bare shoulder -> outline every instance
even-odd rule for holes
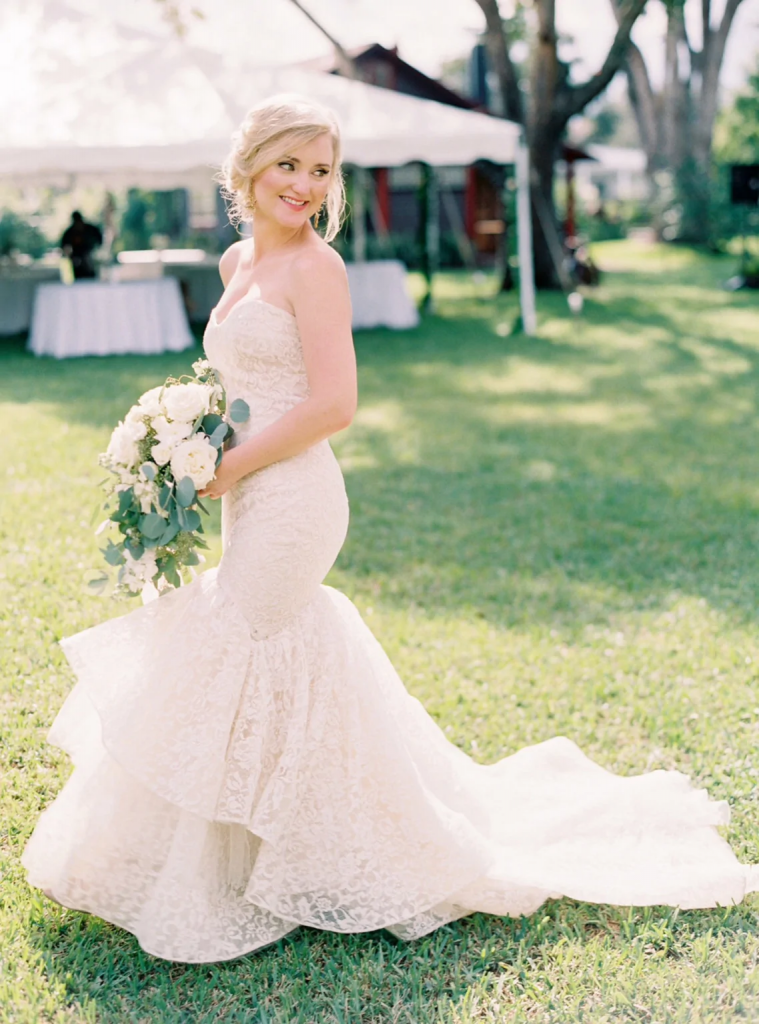
[[[226,287],[236,271],[240,261],[244,254],[248,240],[243,239],[234,243],[222,254],[219,264],[219,271],[223,284]]]
[[[313,243],[299,250],[292,261],[292,270],[295,275],[302,277],[312,273],[323,275],[332,276],[339,280],[348,280],[343,259],[336,250],[320,239]]]
[[[349,301],[347,273],[342,256],[319,238],[315,243],[303,247],[292,260],[290,269],[294,298],[306,296],[323,301],[332,302],[338,300]]]

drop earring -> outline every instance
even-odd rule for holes
[[[321,215],[324,209],[324,204],[319,208],[314,216],[314,228],[318,228],[319,223]]]

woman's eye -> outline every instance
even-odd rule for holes
[[[287,161],[281,161],[279,164],[280,167],[285,169],[292,170],[294,165],[291,162]]]

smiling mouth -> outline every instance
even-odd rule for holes
[[[302,209],[308,205],[307,201],[302,201],[296,200],[291,197],[281,195],[279,198],[287,204],[287,205],[297,209]]]

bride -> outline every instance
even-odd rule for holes
[[[131,613],[62,641],[78,681],[54,723],[49,739],[71,754],[76,770],[56,801],[43,813],[23,856],[31,883],[65,906],[93,913],[134,933],[147,951],[165,959],[197,963],[230,959],[260,948],[302,925],[345,933],[385,928],[409,940],[476,910],[499,915],[531,914],[547,899],[561,897],[625,905],[669,904],[685,908],[727,906],[759,886],[756,869],[741,865],[716,830],[728,821],[728,805],[712,801],[675,771],[620,778],[589,761],[569,739],[553,738],[489,766],[478,765],[450,743],[402,683],[350,601],[322,583],[346,537],[348,506],[341,472],[326,439],[350,423],[357,401],[346,270],[328,242],[337,232],[343,204],[339,131],[333,114],[300,97],[277,97],[252,109],[236,138],[223,172],[237,215],[252,224],[252,239],[235,243],[220,260],[225,291],[206,328],[205,347],[230,396],[246,399],[252,411],[205,493],[222,501],[223,556],[217,569]],[[313,228],[319,217],[326,219],[325,241]]]

